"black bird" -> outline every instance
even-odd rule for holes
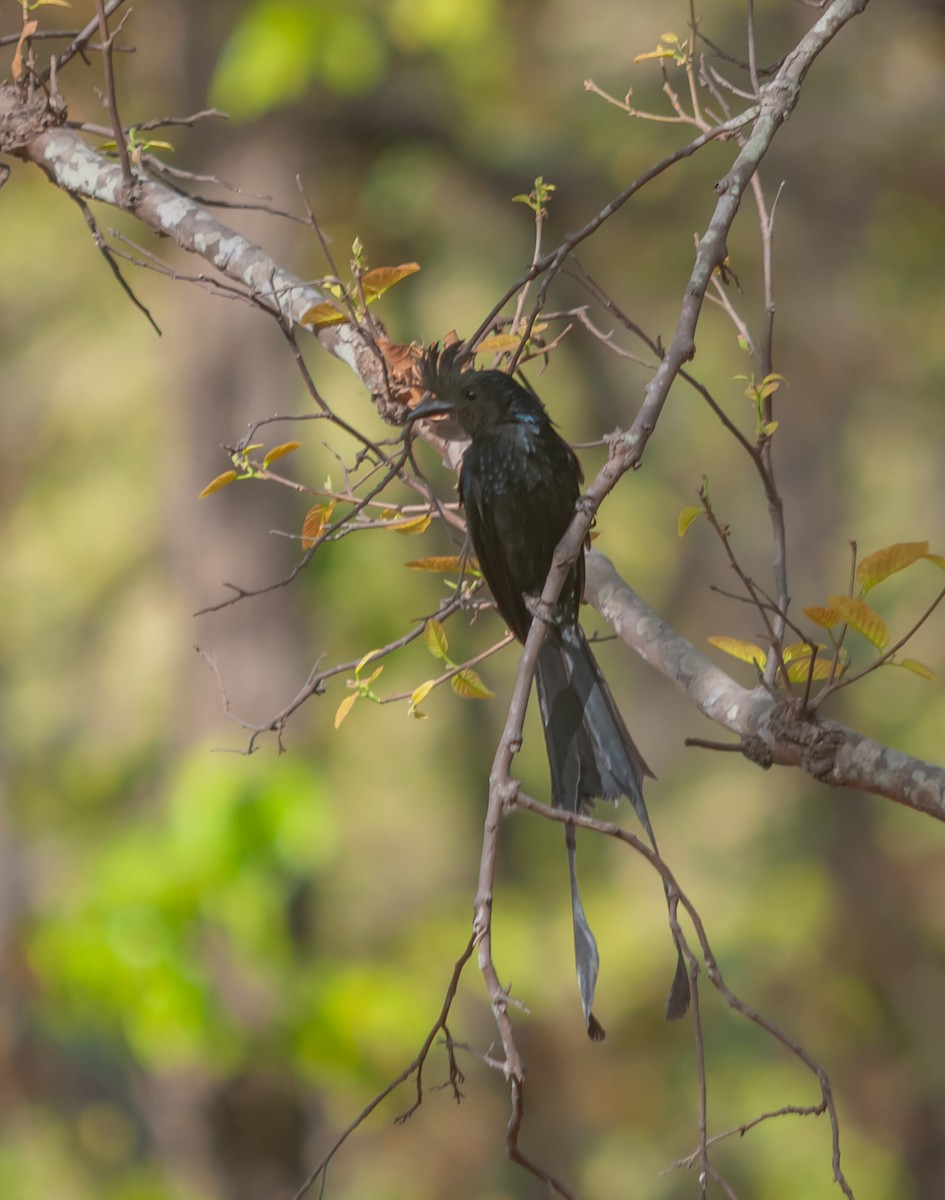
[[[575,454],[557,432],[540,399],[504,372],[466,370],[459,345],[439,353],[435,345],[425,356],[421,370],[423,386],[431,394],[411,413],[411,420],[447,413],[470,440],[460,469],[459,490],[473,550],[502,617],[516,637],[524,643],[533,618],[529,603],[541,596],[557,545],[573,519],[584,473]],[[616,802],[622,794],[629,798],[655,850],[656,844],[643,796],[643,778],[651,773],[628,731],[578,621],[584,588],[584,548],[564,582],[538,661],[535,676],[551,776],[553,803],[571,812],[585,812],[597,798]],[[597,949],[578,894],[574,860],[575,827],[565,826],[569,855],[577,969],[588,1032],[597,1041],[605,1035],[591,1011],[598,966]],[[690,1003],[688,979],[681,956],[665,1010],[668,1019],[681,1018]]]

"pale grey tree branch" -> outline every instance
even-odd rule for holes
[[[624,642],[685,694],[709,719],[739,736],[741,753],[765,768],[774,765],[799,767],[814,779],[834,787],[852,788],[875,794],[945,821],[945,769],[872,740],[838,722],[802,713],[800,707],[760,686],[749,690],[737,683],[655,614],[618,574],[609,559],[594,550],[587,555],[585,599],[596,608]]]
[[[95,149],[78,134],[57,124],[62,114],[34,102],[24,104],[14,88],[4,84],[0,88],[0,150],[39,166],[56,186],[75,197],[124,209],[157,235],[169,237],[182,248],[202,258],[223,276],[242,288],[256,302],[273,312],[287,329],[296,325],[307,310],[332,298],[316,286],[297,277],[249,239],[217,219],[207,209],[184,194],[135,170],[133,188],[124,187],[121,165]],[[377,352],[354,325],[346,323],[320,327],[313,332],[324,348],[351,367],[375,397],[386,393],[383,367]]]

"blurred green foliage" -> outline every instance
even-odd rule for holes
[[[404,569],[406,560],[455,549],[438,526],[413,539],[376,530],[327,546],[297,585],[193,621],[192,611],[227,597],[224,580],[257,587],[281,578],[295,561],[307,497],[252,480],[197,501],[252,418],[308,410],[283,342],[257,314],[140,271],[130,278],[165,330],[159,341],[114,285],[72,204],[18,164],[0,195],[0,358],[3,368],[0,755],[0,1197],[132,1200],[288,1197],[351,1119],[416,1054],[468,935],[488,768],[515,664],[512,650],[478,668],[498,700],[472,704],[441,688],[424,701],[429,721],[407,720],[405,704],[357,704],[338,733],[331,729],[345,675],[295,715],[282,736],[246,757],[247,732],[225,721],[218,680],[190,643],[214,656],[233,714],[264,723],[294,697],[315,661],[352,662],[437,608],[442,581]],[[396,338],[428,340],[471,330],[532,255],[530,213],[510,200],[540,175],[555,183],[545,244],[577,227],[688,132],[631,120],[581,89],[585,77],[649,110],[664,106],[657,67],[631,62],[669,28],[684,33],[688,5],[507,3],[166,0],[136,7],[127,32],[139,51],[116,60],[127,121],[221,105],[235,121],[173,132],[173,164],[294,204],[297,171],[341,262],[359,235],[374,266],[418,259],[423,272],[378,305]],[[847,586],[850,537],[864,549],[926,537],[943,552],[941,264],[945,126],[940,120],[943,20],[925,4],[873,5],[810,72],[800,106],[764,165],[769,196],[784,178],[776,228],[777,469],[787,507],[792,588],[798,609]],[[760,773],[731,756],[681,749],[685,736],[714,736],[683,700],[620,650],[601,647],[606,671],[659,779],[649,791],[663,850],[702,913],[727,982],[813,1052],[831,1073],[843,1123],[843,1161],[860,1200],[923,1200],[944,1193],[945,897],[940,830],[882,801],[832,794],[789,772]],[[588,1046],[572,974],[567,889],[560,834],[518,813],[506,822],[495,915],[498,967],[531,1012],[514,1015],[529,1069],[526,1150],[591,1199],[626,1191],[654,1200],[693,1195],[692,1175],[663,1169],[695,1147],[696,1094],[690,1031],[660,1021],[672,960],[657,879],[619,846],[581,842],[585,901],[603,953],[599,1003],[609,1042]],[[701,401],[677,386],[643,466],[606,504],[598,544],[666,618],[698,645],[711,633],[758,638],[754,617],[709,589],[732,587],[720,550],[700,522],[679,542],[676,519],[708,472],[714,502],[751,574],[767,577],[766,508],[744,457]],[[327,1189],[337,1197],[536,1197],[541,1190],[502,1157],[508,1104],[502,1079],[464,1052],[465,1102],[452,1104],[442,1050],[433,1051],[421,1108],[403,1128],[391,1123],[413,1101],[410,1083],[365,1123],[332,1165]],[[653,185],[580,251],[582,264],[647,331],[668,338],[690,262],[732,147],[714,147]],[[703,989],[712,1133],[785,1105],[817,1102],[813,1078]],[[569,439],[587,441],[628,420],[649,372],[574,330],[535,383]],[[740,1195],[831,1197],[829,1133],[823,1120],[786,1116],[718,1149],[718,1163]],[[884,671],[845,696],[830,713],[916,755],[941,760],[942,686]],[[754,416],[735,377],[749,369],[725,315],[706,307],[694,369],[750,434]],[[297,422],[266,441],[304,443],[281,470],[314,487],[352,461],[353,443],[320,424]],[[302,275],[326,270],[314,238],[249,213],[226,215]],[[306,349],[318,386],[352,422],[381,437],[387,432],[344,367]],[[760,328],[758,234],[747,209],[731,237],[735,304]],[[454,1037],[485,1053],[496,1034],[472,963],[450,1020]],[[782,55],[812,18],[802,5],[757,5],[762,60]],[[411,691],[437,668],[420,641],[388,661],[378,692]],[[710,0],[699,13],[712,40],[742,54],[745,11],[735,0]],[[101,123],[98,62],[62,73],[71,114]],[[924,604],[917,569],[883,587],[883,617],[901,630]],[[452,657],[476,654],[502,632],[489,618],[448,625]],[[533,712],[518,765],[529,789],[545,795],[545,766]],[[945,676],[940,619],[921,632],[911,652]],[[588,302],[577,283],[560,279],[553,302],[563,308]],[[94,6],[77,0],[71,12],[43,11],[44,22],[85,22]],[[591,316],[622,348],[638,351],[605,312]],[[99,212],[100,223],[141,239],[132,219]],[[451,493],[434,455],[420,447],[423,467]],[[598,446],[583,452],[588,474],[604,460]]]

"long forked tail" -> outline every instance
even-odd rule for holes
[[[622,794],[629,798],[655,852],[658,848],[643,795],[643,779],[652,774],[632,740],[580,624],[551,629],[541,649],[535,676],[550,768],[554,804],[572,812],[584,812],[598,799],[617,801]],[[597,1041],[604,1035],[591,1010],[597,976],[598,951],[579,895],[576,872],[576,842],[574,826],[565,826],[571,887],[576,965],[588,1034]],[[668,1020],[680,1019],[688,1009],[690,998],[689,979],[681,952],[677,949],[677,966],[664,1011]]]

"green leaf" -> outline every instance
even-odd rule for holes
[[[476,672],[471,668],[464,668],[450,679],[452,690],[460,697],[471,699],[489,699],[494,697],[494,693],[486,687]]]
[[[885,622],[880,615],[861,600],[846,596],[830,596],[828,599],[830,606],[838,610],[843,621],[865,637],[881,650],[889,643],[889,633]]]
[[[448,649],[449,645],[447,635],[443,624],[435,618],[427,618],[424,628],[424,641],[431,654],[438,659],[447,660]]]

